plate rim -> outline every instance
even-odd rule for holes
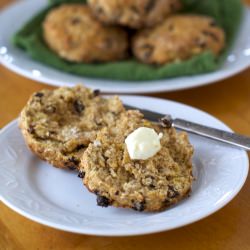
[[[240,184],[237,184],[237,186],[229,196],[218,205],[209,211],[200,215],[196,216],[195,218],[191,218],[187,219],[185,223],[181,223],[178,225],[171,226],[167,228],[161,225],[156,229],[148,229],[138,230],[137,232],[123,231],[114,231],[103,232],[103,230],[97,231],[93,229],[87,230],[81,230],[72,226],[62,225],[58,223],[52,222],[48,220],[45,220],[29,213],[14,205],[5,197],[0,193],[0,200],[7,206],[19,214],[31,220],[46,226],[60,230],[69,232],[73,233],[89,235],[104,236],[113,236],[111,237],[120,236],[128,236],[143,235],[167,231],[185,226],[196,222],[201,220],[218,211],[232,200],[239,192],[245,183],[248,175],[249,167],[249,160],[246,151],[241,150],[244,167],[243,166],[244,170],[242,174],[242,179]],[[164,101],[171,102],[175,105],[175,104],[182,105],[195,110],[203,113],[216,120],[226,127],[230,131],[232,131],[227,125],[220,120],[213,116],[208,113],[194,107],[181,103],[175,101],[152,97],[148,97],[129,95],[125,95],[124,98],[129,97],[143,99],[148,99]],[[0,137],[10,129],[14,126],[18,126],[18,122],[16,118],[0,130]]]
[[[222,68],[212,72],[191,76],[184,76],[173,78],[162,79],[151,81],[147,81],[139,82],[137,85],[136,82],[128,82],[124,81],[93,78],[83,77],[85,76],[72,75],[72,77],[80,78],[77,80],[72,80],[73,83],[63,82],[63,85],[61,80],[54,79],[43,74],[39,76],[32,73],[25,69],[24,70],[17,65],[13,64],[7,60],[0,54],[0,63],[5,67],[15,73],[29,79],[37,81],[41,83],[53,86],[72,86],[80,82],[86,82],[85,85],[89,87],[96,88],[100,88],[101,81],[104,83],[101,88],[103,92],[107,93],[130,93],[128,94],[137,93],[158,93],[163,91],[168,92],[175,91],[208,85],[226,79],[243,71],[250,67],[250,57],[245,64],[234,65],[233,69],[221,71]],[[9,5],[3,9],[0,13],[0,18],[7,11],[17,6],[21,6],[28,2],[34,2],[32,1],[18,1]],[[56,69],[43,64],[29,58],[31,60],[38,65],[37,70],[42,69],[38,67],[40,66],[58,73],[59,74],[64,74],[69,75],[71,74]],[[250,18],[250,7],[244,5],[243,22],[246,17]],[[178,79],[179,83],[174,83],[168,84],[168,80],[172,79]],[[189,83],[185,85],[185,79],[190,79],[193,78],[193,82],[189,82]],[[108,83],[113,83],[114,85],[106,86],[105,82]],[[119,86],[121,90],[117,91],[117,90],[116,86]],[[33,11],[31,15],[34,15]],[[39,1],[44,2],[44,0]],[[234,48],[232,46],[231,50]],[[60,77],[63,78],[63,75]]]

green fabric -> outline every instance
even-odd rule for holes
[[[226,36],[226,47],[223,52],[219,57],[215,57],[210,51],[205,52],[199,55],[195,56],[188,60],[174,63],[167,64],[162,66],[155,66],[143,64],[133,59],[118,62],[93,64],[75,63],[67,62],[59,57],[47,47],[42,37],[42,23],[49,10],[62,3],[69,2],[86,2],[83,0],[49,0],[49,6],[34,17],[20,30],[13,36],[13,43],[20,48],[25,50],[33,59],[63,71],[88,77],[108,79],[132,81],[152,80],[189,75],[199,74],[213,71],[219,68],[221,64],[224,60],[237,32],[241,19],[243,7],[240,0],[182,0],[184,6],[184,12],[202,14],[214,17],[218,24],[225,30]]]

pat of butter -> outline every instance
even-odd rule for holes
[[[160,133],[159,136],[155,131],[155,130],[150,128],[144,127],[140,127],[135,130],[130,134],[129,134],[125,140],[125,141],[130,158],[136,160],[145,160],[155,155],[161,148],[160,140],[164,134]]]

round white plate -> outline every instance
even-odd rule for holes
[[[40,160],[29,151],[25,144],[17,125],[17,121],[13,121],[1,131],[0,136],[0,199],[8,206],[17,212],[30,219],[48,226],[67,231],[86,234],[114,236],[146,234],[176,228],[199,220],[213,213],[225,205],[238,193],[245,181],[248,171],[248,158],[246,152],[223,144],[195,136],[190,136],[191,143],[195,146],[195,153],[193,159],[195,181],[193,185],[191,196],[174,206],[162,212],[155,213],[137,212],[133,210],[113,207],[104,208],[96,206],[96,196],[88,192],[75,172],[57,169]],[[215,118],[201,111],[185,105],[170,101],[152,98],[132,96],[121,97],[125,103],[142,108],[150,109],[154,111],[171,113],[172,115],[229,131],[227,126]]]
[[[26,53],[12,46],[10,40],[13,34],[27,21],[36,13],[47,5],[47,0],[38,0],[34,1],[30,0],[23,0],[15,3],[0,13],[0,62],[11,70],[28,78],[41,82],[57,86],[72,86],[78,83],[83,83],[87,86],[99,89],[103,92],[118,93],[140,93],[157,92],[177,90],[199,86],[214,82],[231,76],[249,67],[250,63],[250,36],[248,31],[250,24],[250,9],[245,9],[243,22],[235,43],[234,47],[229,54],[225,63],[219,70],[212,73],[199,75],[152,81],[136,82],[114,81],[110,80],[94,79],[87,78],[62,72],[32,60]]]

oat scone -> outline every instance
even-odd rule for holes
[[[209,17],[194,15],[176,15],[168,18],[162,23],[154,28],[150,29],[145,29],[137,33],[133,39],[132,49],[135,56],[142,62],[152,64],[163,64],[180,60],[184,60],[208,50],[217,55],[221,52],[225,44],[225,38],[224,31],[219,27],[218,27],[213,19]]]
[[[116,123],[116,126],[106,127],[99,132],[95,141],[91,143],[83,155],[80,165],[80,172],[83,178],[83,182],[89,190],[97,195],[97,204],[104,207],[110,205],[121,207],[131,208],[140,211],[159,211],[179,201],[189,194],[193,178],[192,175],[192,164],[191,160],[193,152],[193,148],[189,143],[187,134],[185,132],[177,133],[174,128],[167,129],[143,119],[143,115],[138,111],[134,110],[130,110],[123,113],[120,118]],[[127,136],[136,129],[143,126],[148,128],[152,128],[158,133],[162,132],[161,145],[161,150],[155,155],[146,160],[131,160],[128,150],[124,142]]]
[[[95,16],[101,21],[110,24],[118,24],[138,29],[144,27],[151,27],[159,23],[165,18],[171,14],[174,13],[181,8],[181,4],[180,0],[88,0],[88,4],[92,9]]]
[[[84,62],[88,63],[95,62],[106,62],[124,59],[127,55],[128,41],[127,33],[120,27],[106,26],[101,23],[94,18],[89,7],[83,4],[65,4],[50,11],[43,24],[43,31],[44,39],[48,46],[61,57],[69,61],[76,62]]]
[[[105,99],[98,95],[98,91],[94,91],[79,85],[73,88],[63,87],[53,90],[42,90],[32,95],[20,115],[19,126],[27,144],[32,151],[42,159],[47,161],[56,167],[62,168],[77,169],[80,161],[80,158],[89,143],[95,139],[96,132],[103,127],[111,124],[117,119],[121,112],[125,111],[122,103],[118,97],[113,97]]]

